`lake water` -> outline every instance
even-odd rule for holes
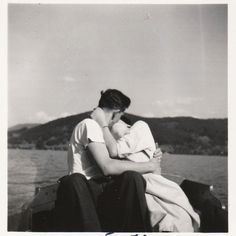
[[[22,150],[12,149],[8,151],[8,214],[10,215],[19,211],[20,211],[23,204],[32,199],[36,187],[43,186],[53,183],[59,178],[67,173],[67,168],[66,151],[35,150]],[[214,193],[222,202],[227,208],[228,204],[228,180],[227,157],[223,156],[179,155],[171,155],[167,154],[163,155],[162,164],[162,171],[169,174],[208,184],[214,186]]]

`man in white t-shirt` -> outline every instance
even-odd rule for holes
[[[124,112],[130,106],[130,99],[120,91],[113,89],[109,89],[101,93],[101,97],[98,105],[103,111],[104,116],[103,122],[98,123],[92,118],[85,119],[76,126],[72,134],[68,150],[68,163],[69,175],[62,178],[59,185],[55,207],[54,227],[56,231],[90,232],[95,231],[102,231],[113,232],[117,231],[126,232],[144,232],[151,231],[150,221],[145,196],[145,181],[141,174],[148,173],[155,173],[159,166],[158,160],[153,159],[144,163],[140,163],[129,161],[123,161],[110,158],[110,156],[105,143],[109,142],[109,135],[111,135],[109,128],[120,119]]]

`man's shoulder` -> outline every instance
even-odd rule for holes
[[[104,142],[102,130],[97,122],[92,119],[88,118],[87,118],[79,122],[74,131],[74,135],[78,138],[76,139],[86,140],[85,146],[86,144],[87,146],[87,140],[89,139],[93,141],[100,142]]]
[[[99,124],[94,120],[90,118],[85,118],[85,119],[78,123],[76,127],[77,128],[87,127],[100,128]]]

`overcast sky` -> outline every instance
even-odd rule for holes
[[[227,111],[227,9],[226,5],[99,5],[66,5],[10,4],[9,8],[8,37],[8,117],[9,126],[21,123],[44,122],[61,117],[88,111],[96,106],[100,96],[100,91],[109,88],[115,88],[121,90],[131,98],[132,103],[127,112],[148,117],[184,116],[191,116],[201,118],[224,118],[228,116]]]

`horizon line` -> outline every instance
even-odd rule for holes
[[[228,117],[209,117],[205,118],[192,116],[191,115],[187,116],[153,116],[147,116],[139,115],[131,113],[124,113],[126,114],[136,116],[147,119],[156,119],[173,118],[189,118],[205,120],[214,119],[228,119]],[[26,122],[18,123],[10,125],[8,123],[8,129],[14,127],[14,126],[23,125],[35,124],[42,125],[61,119],[65,119],[72,116],[76,116],[82,114],[92,112],[90,111],[85,111],[85,112],[73,114],[63,117],[59,117],[52,120],[49,120],[41,123],[39,122]]]

